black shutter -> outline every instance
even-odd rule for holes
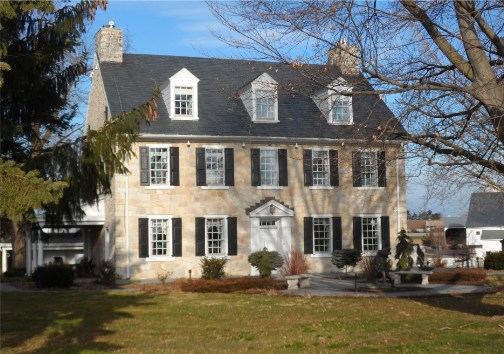
[[[382,245],[382,249],[386,248],[390,248],[390,221],[388,216],[382,216],[381,219],[381,231]]]
[[[196,223],[195,224],[195,255],[198,256],[205,256],[205,218],[204,218],[199,217],[195,218]]]
[[[147,258],[149,255],[149,250],[148,229],[149,219],[147,218],[139,218],[138,221],[139,229],[138,234],[139,240],[138,238],[139,258]]]
[[[227,218],[228,228],[228,255],[231,256],[236,256],[237,254],[237,222],[237,218],[235,217],[229,217]]]
[[[313,254],[313,218],[311,217],[304,217],[304,254]]]
[[[362,224],[361,217],[353,217],[353,239],[354,249],[362,251]]]
[[[279,149],[278,152],[279,175],[279,186],[288,186],[288,180],[287,159],[287,150],[285,149]]]
[[[172,252],[172,256],[177,257],[181,257],[182,255],[182,219],[180,218],[173,218],[172,221],[172,233],[173,241]]]
[[[140,154],[139,152],[140,158],[140,185],[145,186],[150,185],[149,160],[149,148],[147,147],[140,147]]]
[[[179,174],[179,148],[177,147],[171,147],[170,150],[170,185],[174,186],[178,186],[180,185]]]
[[[338,156],[338,151],[336,150],[330,150],[329,152],[330,166],[330,185],[333,186],[339,186],[339,177]]]
[[[312,163],[313,165],[312,158],[312,150],[303,150],[303,161],[304,181],[304,186],[313,186],[313,178]]]
[[[342,224],[341,217],[332,217],[333,237],[333,251],[336,250],[341,250],[342,248]]]
[[[353,152],[352,157],[352,162],[353,182],[353,186],[356,187],[361,187],[362,185],[361,172],[361,153],[359,152]]]
[[[196,185],[199,186],[206,186],[206,169],[205,152],[205,148],[196,148]]]
[[[378,186],[381,187],[385,187],[387,186],[386,175],[386,158],[385,151],[382,151],[378,153]]]
[[[225,185],[228,186],[234,186],[234,149],[232,148],[226,148],[225,151]]]
[[[260,162],[260,149],[251,149],[251,185],[254,186],[259,186],[261,185]]]

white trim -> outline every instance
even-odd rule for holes
[[[387,187],[371,186],[361,186],[359,187],[352,187],[355,189],[360,189],[364,190],[369,189],[386,189]]]
[[[229,242],[228,231],[228,215],[204,215],[205,221],[205,256],[209,258],[230,259],[228,253]],[[222,253],[217,253],[219,254],[214,253],[210,254],[208,251],[208,228],[207,223],[208,219],[223,219],[223,228],[222,232],[223,236],[223,243],[221,246]]]
[[[252,115],[251,119],[253,123],[279,123],[278,104],[278,84],[271,76],[266,73],[264,73],[251,82],[252,106]],[[257,91],[262,91],[260,90],[272,92],[271,93],[273,101],[273,111],[274,115],[273,119],[257,118]]]
[[[362,254],[367,256],[371,255],[375,255],[378,250],[382,249],[382,238],[383,238],[381,226],[381,217],[383,216],[387,216],[389,215],[379,214],[358,214],[357,216],[361,218],[360,220],[361,224],[361,240]],[[378,237],[377,250],[368,250],[364,251],[364,237],[363,222],[363,218],[376,218],[377,220],[377,233]]]
[[[171,185],[170,170],[171,166],[170,164],[171,154],[171,150],[172,144],[148,143],[144,146],[148,148],[149,158],[148,164],[149,168],[148,173],[149,185],[142,186],[147,190],[155,190],[172,189],[175,187]],[[167,183],[163,184],[153,184],[151,177],[151,149],[167,149],[167,178],[166,176]]]
[[[183,68],[175,74],[169,78],[169,111],[169,115],[171,120],[199,120],[198,111],[198,84],[200,80],[195,76],[191,72],[185,68]],[[184,115],[175,115],[175,87],[192,87],[193,90],[192,95],[192,115],[182,116]]]
[[[314,186],[309,186],[309,189],[314,190],[328,190],[335,189],[335,186],[325,185],[318,185]]]
[[[173,225],[172,223],[173,215],[159,214],[161,215],[147,215],[148,221],[148,252],[149,256],[145,260],[152,261],[158,261],[169,260],[170,258],[174,258],[173,254]],[[151,220],[167,220],[168,224],[166,232],[167,232],[167,242],[169,246],[167,249],[167,254],[163,255],[152,255],[152,235]]]
[[[172,256],[150,256],[144,259],[148,262],[158,262],[171,261],[175,261],[176,259],[176,257]]]
[[[231,188],[229,186],[221,185],[212,185],[210,186],[200,186],[200,189],[203,190],[227,190]]]
[[[200,147],[202,147],[206,149],[223,149],[227,148],[227,145],[221,145],[213,144],[207,145],[209,144],[205,144]]]
[[[256,186],[257,189],[270,190],[281,190],[285,188],[284,186],[269,185],[266,185],[262,186]]]
[[[334,233],[334,227],[332,217],[333,219],[334,215],[322,214],[314,214],[310,216],[312,219],[312,256],[314,256],[320,258],[327,257],[331,257],[331,254],[334,247],[333,243]],[[324,219],[329,219],[330,232],[329,233],[329,245],[328,247],[329,251],[327,252],[315,252],[315,231],[314,229],[315,225],[314,220],[315,218]]]

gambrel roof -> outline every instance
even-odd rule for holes
[[[159,100],[158,119],[149,125],[145,124],[142,128],[142,134],[162,134],[190,136],[267,137],[350,139],[370,139],[379,133],[377,128],[388,123],[395,128],[395,133],[388,134],[387,139],[397,139],[397,132],[405,132],[383,101],[376,95],[353,95],[353,125],[329,125],[311,96],[340,76],[351,84],[355,78],[342,75],[334,65],[307,65],[296,69],[286,64],[254,61],[153,55],[124,54],[122,63],[102,62],[100,68],[111,115],[130,109],[146,101],[151,97],[153,87],[156,83],[162,91],[168,84],[169,78],[184,68],[200,80],[198,84],[198,101],[199,121],[181,121],[171,120],[163,100]],[[272,124],[253,123],[240,97],[239,91],[245,86],[266,72],[278,85],[278,123]],[[368,84],[361,81],[359,89],[373,90]]]
[[[484,192],[480,193],[472,193],[471,196],[469,209],[468,213],[467,224],[466,223],[467,228],[492,227],[504,227],[504,193],[498,192]]]

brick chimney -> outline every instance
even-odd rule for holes
[[[357,46],[347,44],[346,38],[339,41],[335,48],[328,50],[328,64],[337,65],[340,69],[343,74],[348,75],[359,75],[359,52]]]
[[[115,28],[114,21],[110,20],[108,25],[103,26],[97,33],[95,36],[95,41],[96,51],[98,58],[100,62],[111,62],[122,63],[123,57],[123,33],[122,29]]]

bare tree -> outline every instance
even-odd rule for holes
[[[399,136],[412,143],[408,150],[414,157],[421,157],[429,166],[442,166],[438,170],[446,178],[448,174],[457,176],[457,185],[470,181],[483,186],[489,186],[504,191],[504,45],[503,30],[504,22],[504,1],[429,1],[401,0],[394,2],[336,0],[270,1],[257,0],[230,2],[209,1],[210,9],[220,22],[232,31],[231,36],[215,34],[232,45],[255,53],[255,59],[267,59],[285,63],[301,70],[309,63],[327,64],[327,52],[348,39],[347,55],[360,62],[360,73],[355,74],[355,80],[367,80],[376,90],[357,89],[336,93],[346,95],[367,94],[382,95],[407,130]],[[380,126],[377,136],[389,136],[392,126]]]

